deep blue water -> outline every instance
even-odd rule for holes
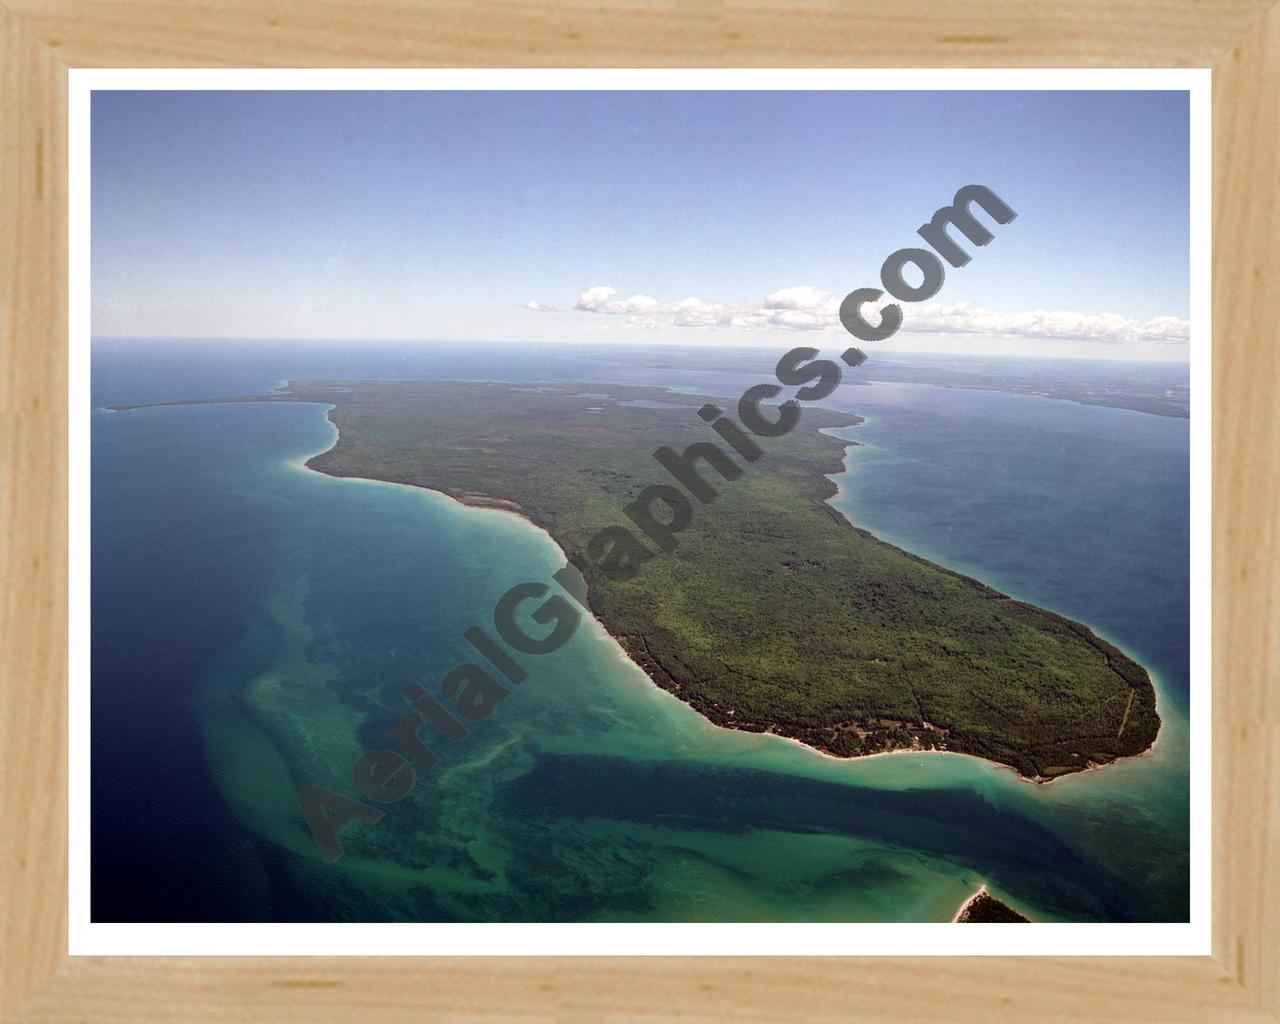
[[[977,878],[1042,919],[1186,919],[1186,704],[1188,688],[1188,421],[1017,395],[899,383],[945,379],[946,360],[889,356],[895,383],[842,387],[829,404],[865,415],[834,505],[888,540],[1090,624],[1150,667],[1163,693],[1160,753],[1037,789],[975,759],[900,757],[836,764],[782,742],[712,729],[615,658],[604,637],[586,638],[547,690],[526,688],[437,790],[416,801],[412,822],[380,824],[375,855],[397,860],[412,842],[439,872],[389,882],[319,869],[294,842],[296,810],[271,753],[272,729],[316,730],[317,743],[340,743],[321,729],[377,709],[377,687],[458,662],[457,634],[529,567],[554,567],[555,551],[519,523],[394,488],[303,473],[294,463],[333,442],[320,406],[224,405],[107,413],[102,405],[265,392],[289,377],[416,378],[651,383],[732,396],[767,376],[776,353],[527,346],[242,342],[95,342],[93,360],[92,809],[93,915],[96,920],[521,919],[623,918],[944,920]],[[510,581],[476,554],[497,544],[511,555]],[[288,701],[315,685],[314,721]],[[1186,368],[1149,367],[1150,377],[1175,384]],[[1026,360],[1024,372],[1054,374],[1055,362]],[[1144,372],[1096,364],[1083,369],[1100,375]],[[875,381],[876,355],[858,372]]]

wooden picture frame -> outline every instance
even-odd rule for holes
[[[903,6],[669,3],[637,9],[564,0],[545,6],[372,0],[358,5],[242,0],[200,6],[172,0],[5,0],[0,7],[0,193],[3,505],[0,514],[0,800],[0,1018],[6,1021],[286,1019],[577,1021],[758,1019],[938,1021],[1280,1020],[1280,858],[1280,700],[1272,687],[1280,671],[1276,480],[1280,473],[1280,355],[1272,342],[1280,312],[1280,123],[1280,8],[1256,0],[1115,4],[1070,0],[1052,6],[1001,0]],[[76,66],[1133,66],[1214,68],[1214,391],[1213,956],[1196,958],[831,959],[519,958],[72,958],[67,956],[67,70]]]

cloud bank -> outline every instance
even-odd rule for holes
[[[807,285],[783,288],[757,300],[735,303],[708,301],[692,296],[677,302],[663,302],[641,293],[621,300],[615,287],[595,285],[580,294],[573,310],[587,314],[625,317],[627,323],[643,328],[671,327],[741,331],[779,329],[802,331],[843,330],[837,314],[842,297]],[[1189,322],[1167,315],[1140,321],[1112,313],[1093,314],[1064,311],[1037,310],[1010,313],[986,310],[969,303],[903,303],[903,334],[979,336],[1036,340],[1086,341],[1120,345],[1127,344],[1186,345],[1189,339]],[[557,311],[557,307],[534,300],[527,303],[530,310],[541,312]],[[874,322],[870,305],[865,314]]]

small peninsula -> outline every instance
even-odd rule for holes
[[[957,752],[1007,765],[1029,780],[1046,781],[1140,753],[1153,744],[1160,725],[1152,684],[1144,668],[1080,623],[1011,598],[982,583],[886,543],[854,525],[829,504],[849,441],[826,432],[861,423],[857,416],[809,407],[793,432],[759,441],[766,454],[730,483],[703,465],[702,475],[721,492],[714,502],[699,507],[674,551],[647,562],[631,580],[610,580],[587,555],[587,543],[603,526],[631,526],[621,510],[647,485],[673,482],[652,456],[656,448],[719,440],[697,414],[708,398],[655,388],[597,384],[520,385],[443,381],[294,380],[275,394],[222,400],[327,403],[339,440],[307,465],[332,476],[369,478],[437,490],[468,504],[507,509],[545,529],[585,577],[591,611],[653,680],[720,726],[789,737],[834,756],[854,757],[898,750]]]

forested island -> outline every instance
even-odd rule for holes
[[[653,680],[720,726],[790,737],[830,754],[847,758],[897,750],[943,750],[979,756],[1011,767],[1028,779],[1045,781],[1144,751],[1160,729],[1153,687],[1145,669],[1083,625],[1009,597],[979,582],[890,545],[853,525],[828,503],[849,442],[822,431],[857,425],[859,417],[810,407],[790,434],[757,440],[765,454],[730,482],[704,466],[701,475],[721,493],[711,504],[700,504],[674,549],[645,562],[630,580],[611,579],[587,551],[592,537],[609,525],[635,529],[621,511],[646,485],[675,483],[652,455],[657,448],[720,440],[697,415],[703,404],[722,400],[652,388],[594,384],[523,385],[442,381],[291,381],[280,393],[230,400],[328,403],[340,439],[307,465],[330,476],[371,478],[434,489],[465,503],[507,508],[546,530],[585,577],[591,611]]]

